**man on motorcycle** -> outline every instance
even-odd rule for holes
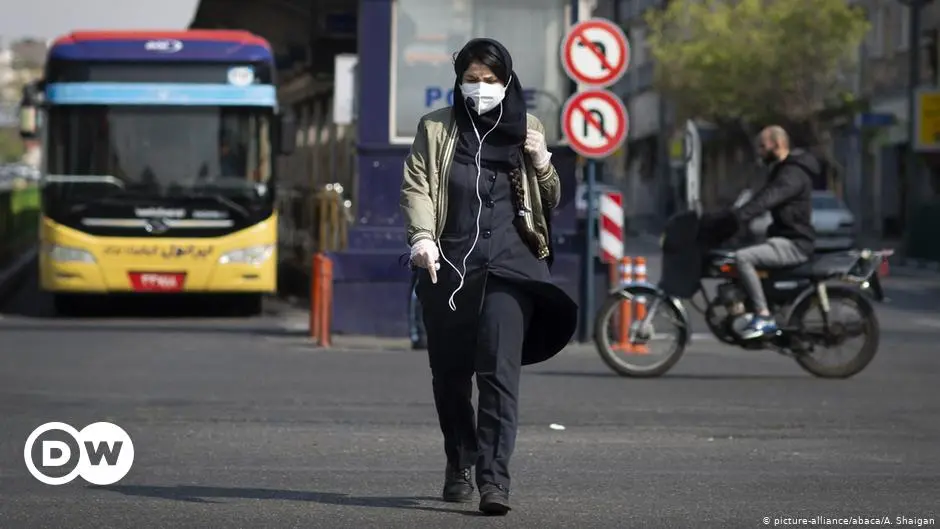
[[[821,166],[818,160],[808,152],[795,149],[791,151],[789,137],[781,126],[770,126],[761,131],[757,143],[757,151],[763,163],[770,167],[767,182],[748,202],[731,211],[740,226],[749,226],[752,220],[769,211],[773,221],[767,230],[767,240],[763,243],[743,248],[736,252],[737,269],[742,284],[753,302],[755,312],[751,320],[741,333],[743,339],[754,339],[777,331],[777,325],[769,311],[757,269],[795,266],[807,262],[812,256],[815,243],[815,231],[812,224],[812,178],[820,173]]]

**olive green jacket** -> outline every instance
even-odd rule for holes
[[[446,191],[457,138],[456,122],[451,106],[431,112],[421,118],[410,153],[405,162],[400,198],[400,204],[405,220],[408,245],[412,245],[422,239],[438,240],[443,230],[448,208]],[[548,226],[545,216],[558,205],[560,198],[560,182],[558,173],[552,164],[540,172],[535,169],[530,158],[527,154],[525,158],[523,183],[525,199],[524,229],[535,235],[534,239],[538,241],[538,249],[532,248],[539,259],[545,259],[549,255]],[[544,133],[544,125],[534,116],[530,114],[526,116],[528,129]]]

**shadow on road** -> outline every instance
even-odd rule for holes
[[[631,381],[654,380],[659,381],[671,379],[680,380],[780,380],[807,379],[807,375],[795,374],[786,375],[782,374],[743,374],[737,375],[715,374],[694,374],[688,373],[674,374],[668,373],[659,377],[647,378],[649,379],[638,378],[630,379]],[[627,377],[621,377],[615,373],[595,372],[549,371],[533,371],[526,376],[584,377],[595,378],[629,378]]]
[[[229,321],[219,324],[208,322],[181,324],[175,324],[172,319],[140,323],[104,322],[93,318],[72,320],[18,321],[15,327],[17,331],[54,332],[63,331],[71,332],[118,333],[141,333],[206,334],[238,334],[265,337],[306,337],[310,334],[305,330],[282,329],[269,325],[263,325],[254,320]]]
[[[180,295],[169,297],[139,295],[135,296],[110,295],[83,299],[81,307],[72,317],[82,319],[105,318],[156,318],[165,319],[239,317],[248,318],[240,313],[241,308],[236,297],[217,297],[202,295]],[[51,296],[35,291],[27,291],[0,307],[0,315],[42,319],[58,318],[53,307]],[[261,314],[271,314],[277,312],[265,306]]]
[[[482,516],[478,511],[426,506],[422,502],[442,500],[431,497],[367,497],[351,496],[346,494],[273,489],[194,486],[182,486],[110,485],[112,486],[88,486],[89,489],[114,492],[129,496],[147,497],[194,503],[220,503],[219,499],[242,499],[295,501],[312,502],[329,505],[337,505],[357,507],[392,508]]]
[[[138,293],[134,294],[82,295],[73,309],[75,313],[74,319],[91,320],[98,318],[123,319],[127,318],[192,319],[215,318],[240,318],[248,322],[254,316],[245,316],[245,310],[255,313],[256,307],[245,297],[232,294],[209,295],[197,293],[189,293],[166,295]],[[27,273],[16,288],[0,301],[0,315],[48,320],[56,317],[54,297],[40,289],[36,271]],[[265,297],[261,313],[266,315],[277,314],[282,308],[270,297]]]

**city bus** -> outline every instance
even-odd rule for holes
[[[269,42],[248,32],[212,30],[160,31],[73,32],[56,40],[49,50],[44,76],[35,90],[41,111],[42,160],[39,272],[41,290],[52,293],[58,313],[78,312],[89,295],[150,295],[209,294],[229,297],[242,314],[260,313],[262,296],[277,291],[276,155],[289,154],[295,143],[292,117],[278,111],[274,59]]]

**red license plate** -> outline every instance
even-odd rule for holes
[[[129,274],[131,283],[135,291],[150,292],[173,292],[182,290],[184,285],[186,273],[167,273],[145,272],[133,272]]]

